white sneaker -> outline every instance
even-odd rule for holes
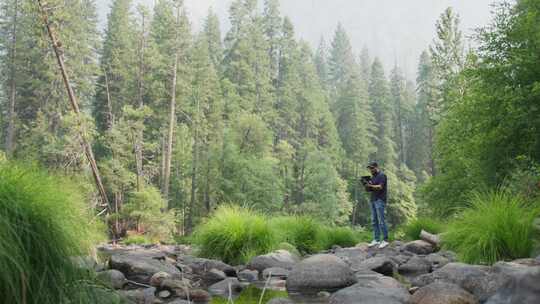
[[[377,248],[382,249],[389,245],[390,244],[386,241],[382,241],[379,245],[379,247]]]
[[[370,248],[380,244],[380,242],[375,240],[373,240],[369,245],[368,243],[368,247],[370,247]]]

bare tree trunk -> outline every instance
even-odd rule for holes
[[[44,5],[42,0],[38,0],[37,2],[46,28],[54,50],[62,76],[68,95],[72,108],[76,115],[79,124],[81,128],[80,131],[80,136],[81,144],[85,152],[85,154],[90,164],[96,186],[100,194],[102,201],[107,205],[110,213],[112,209],[102,182],[92,149],[86,137],[87,135],[84,127],[84,123],[80,116],[80,111],[76,97],[69,80],[66,70],[63,57],[63,52],[61,49],[61,43],[58,41],[49,21],[47,13],[47,9]]]
[[[15,65],[16,57],[16,47],[17,37],[16,33],[17,29],[18,4],[18,0],[15,0],[15,5],[13,14],[12,37],[11,45],[10,68],[10,96],[8,112],[8,122],[5,143],[5,150],[8,156],[12,155],[14,148],[15,118],[16,114],[15,110],[16,88],[16,79],[15,81],[16,71]]]
[[[176,93],[177,81],[178,55],[178,30],[180,18],[180,5],[177,5],[176,12],[176,22],[175,45],[173,71],[171,91],[171,97],[169,113],[169,121],[166,152],[165,165],[163,184],[163,188],[162,192],[164,197],[167,202],[167,207],[168,209],[169,189],[170,182],[171,164],[173,145],[173,141],[174,131],[176,123]]]

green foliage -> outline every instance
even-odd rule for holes
[[[330,249],[332,246],[337,245],[341,247],[353,247],[358,244],[361,238],[358,232],[354,230],[349,227],[326,227],[322,229],[322,236],[320,237],[321,249]]]
[[[533,225],[533,219],[539,215],[538,209],[527,206],[520,198],[502,191],[496,191],[481,194],[477,194],[472,197],[470,207],[464,210],[449,224],[447,232],[443,235],[444,245],[448,249],[456,251],[460,259],[469,263],[492,264],[500,260],[510,260],[520,258],[529,257],[532,249]]]
[[[199,247],[201,256],[221,259],[225,262],[235,264],[247,262],[253,256],[267,253],[275,246],[276,242],[275,234],[264,217],[249,209],[241,208],[237,206],[230,205],[219,207],[208,221],[197,228],[194,234],[193,242]]]
[[[287,298],[288,294],[284,291],[277,291],[268,289],[264,290],[264,295],[262,294],[263,290],[258,288],[254,286],[249,286],[248,288],[244,289],[238,298],[234,299],[234,304],[250,304],[259,303],[262,295],[262,303],[268,303],[271,299],[276,298]],[[212,298],[211,304],[225,304],[230,303],[227,299],[218,297]]]
[[[434,234],[438,234],[444,232],[445,224],[441,221],[437,219],[428,217],[420,217],[410,221],[403,227],[403,231],[405,236],[407,240],[418,240],[420,236],[421,231],[423,230],[430,233]]]
[[[96,240],[97,233],[85,209],[83,196],[69,179],[58,176],[49,175],[44,171],[34,167],[4,162],[0,164],[0,222],[2,227],[0,234],[0,293],[6,303],[93,303],[89,289],[83,282],[85,275],[71,262],[70,257],[88,255]]]
[[[317,220],[307,216],[286,216],[282,217],[278,217],[270,219],[270,226],[276,234],[278,240],[289,243],[295,247],[302,254],[309,254],[317,252],[321,249],[320,245],[321,231],[322,233],[321,226]]]
[[[133,192],[130,198],[122,210],[129,225],[137,230],[145,233],[145,237],[151,242],[169,242],[173,240],[173,233],[175,229],[175,210],[163,211],[165,203],[158,190],[151,186],[147,186],[142,190],[137,192]]]
[[[145,245],[150,244],[153,242],[152,241],[143,235],[136,234],[132,234],[122,240],[122,244],[127,245]]]

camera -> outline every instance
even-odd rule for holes
[[[362,176],[360,179],[361,183],[365,186],[366,186],[371,182],[372,178],[371,176]]]

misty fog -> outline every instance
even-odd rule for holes
[[[387,0],[282,0],[280,2],[283,14],[288,16],[293,20],[298,38],[306,40],[315,48],[323,36],[328,43],[331,38],[338,22],[342,23],[350,37],[353,47],[358,54],[365,45],[369,50],[371,55],[380,57],[388,70],[396,63],[406,72],[409,79],[414,79],[419,55],[429,44],[435,36],[435,22],[444,9],[450,5],[460,15],[462,28],[467,36],[471,34],[474,28],[485,25],[489,21],[492,0],[413,0],[407,1]],[[232,0],[185,0],[185,4],[194,27],[196,31],[210,7],[217,12],[221,20],[222,29],[225,33],[229,26],[228,15],[228,9]],[[97,0],[99,18],[103,28],[108,13],[111,0]],[[138,0],[151,7],[155,0]]]

